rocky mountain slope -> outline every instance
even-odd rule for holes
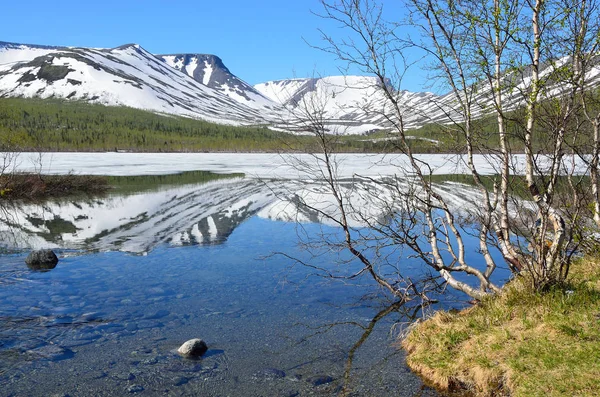
[[[175,69],[184,72],[198,82],[209,88],[219,91],[230,97],[243,103],[263,105],[267,106],[272,105],[271,101],[251,86],[230,72],[221,59],[215,55],[205,54],[174,54],[170,55],[158,55],[158,58],[162,60]]]
[[[138,45],[130,44],[111,49],[42,46],[0,42],[0,97],[19,97],[62,98],[116,106],[127,106],[162,113],[197,118],[224,124],[245,125],[265,124],[281,127],[290,120],[294,120],[295,109],[309,93],[319,98],[325,108],[330,131],[341,133],[362,133],[383,128],[388,125],[380,110],[385,99],[376,88],[376,82],[373,78],[356,76],[338,76],[316,79],[297,79],[269,82],[252,87],[230,71],[218,56],[206,54],[177,54],[153,55]],[[421,114],[430,104],[433,94],[402,91],[399,96],[406,105],[410,126],[418,126],[428,118]]]

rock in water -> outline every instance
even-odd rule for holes
[[[189,340],[179,347],[180,348],[176,351],[180,354],[184,356],[195,357],[199,357],[205,354],[208,348],[205,342],[201,339],[196,339]]]
[[[55,253],[51,250],[48,249],[44,250],[40,250],[32,251],[28,256],[25,261],[28,267],[34,270],[50,270],[55,268],[59,260]]]

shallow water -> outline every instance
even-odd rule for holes
[[[45,272],[33,271],[26,267],[23,254],[3,255],[0,261],[0,396],[68,395],[73,396],[109,395],[271,396],[339,395],[344,387],[356,396],[435,396],[404,366],[403,353],[392,346],[407,318],[395,312],[376,323],[371,334],[356,351],[349,376],[344,377],[349,353],[373,318],[387,303],[368,297],[378,289],[366,280],[351,284],[334,283],[308,276],[309,270],[281,256],[268,256],[274,251],[285,251],[301,257],[305,254],[297,250],[295,225],[253,217],[242,223],[220,244],[171,247],[161,244],[144,256],[118,252],[103,252],[81,255],[76,251],[61,251],[63,257],[55,269]],[[182,342],[196,337],[205,339],[210,349],[204,358],[198,361],[181,358],[173,352]]]
[[[339,235],[340,230],[315,222],[321,219],[310,212],[299,214],[293,199],[281,199],[308,186],[318,193],[321,186],[298,181],[275,183],[233,175],[189,173],[164,177],[144,177],[122,180],[121,188],[106,197],[69,199],[37,203],[12,203],[0,206],[0,271],[0,396],[111,396],[130,395],[217,396],[436,396],[406,367],[403,352],[394,345],[404,328],[424,312],[410,306],[394,306],[368,277],[344,283],[316,276],[314,270],[273,252],[280,252],[337,273],[340,258],[336,252],[321,252],[317,260],[299,248],[299,236]],[[23,261],[30,248],[53,247],[62,258],[54,269],[43,271],[30,270]],[[467,185],[447,183],[440,186],[448,200],[461,208],[469,205],[477,197]],[[183,359],[174,352],[182,343],[193,338],[204,338],[210,351],[200,360]],[[425,272],[421,264],[395,248],[383,255],[393,259],[402,254],[403,275],[418,279]],[[464,306],[466,297],[447,291],[434,309]],[[476,255],[478,241],[466,232],[467,256]],[[305,223],[285,222],[302,214]],[[509,274],[501,269],[497,282]],[[324,198],[317,194],[308,197],[318,201]]]

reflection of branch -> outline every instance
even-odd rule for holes
[[[391,314],[396,313],[403,320],[399,321],[395,321],[391,328],[393,331],[398,324],[413,323],[420,315],[423,310],[436,301],[424,301],[420,304],[412,305],[408,302],[403,300],[397,300],[392,303],[386,302],[382,302],[385,307],[375,314],[368,324],[364,324],[358,321],[340,321],[314,326],[299,323],[295,326],[303,326],[312,332],[304,336],[295,344],[301,344],[312,338],[320,336],[327,333],[340,326],[344,327],[346,326],[357,327],[361,332],[360,336],[356,342],[347,350],[344,348],[340,348],[339,353],[343,353],[346,357],[344,368],[342,389],[339,396],[348,396],[352,391],[350,386],[353,366],[355,355],[371,335],[374,330],[377,323]],[[298,364],[295,368],[305,365],[313,361]],[[361,300],[367,298],[363,297]]]
[[[397,301],[377,313],[370,322],[368,326],[364,327],[364,332],[356,343],[349,350],[344,372],[343,386],[340,395],[343,396],[347,396],[351,391],[349,384],[350,384],[351,374],[354,357],[359,348],[361,347],[371,334],[377,322],[384,318],[393,312],[396,312],[405,305],[405,301]],[[413,309],[409,317],[411,320],[415,319],[418,313],[423,307],[423,305],[419,305]],[[408,314],[404,313],[405,317]]]
[[[14,229],[20,229],[21,227],[18,222],[17,215],[13,212],[17,212],[14,208],[14,204],[4,201],[0,201],[0,223],[3,224],[4,230],[1,231],[3,243],[1,248],[19,248],[19,240],[17,237],[17,230]],[[13,206],[12,211],[8,206],[9,204]],[[9,243],[9,237],[11,241]]]

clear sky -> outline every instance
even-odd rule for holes
[[[338,67],[343,66],[330,55],[310,47],[306,42],[316,45],[320,44],[319,27],[334,35],[341,30],[337,26],[314,15],[311,11],[321,12],[320,0],[132,0],[57,0],[53,1],[43,0],[15,1],[5,0],[0,7],[0,40],[19,43],[110,48],[129,43],[136,43],[153,53],[208,53],[218,55],[234,74],[251,84],[286,78],[339,74]],[[422,90],[417,79],[410,79],[402,88],[417,91]]]

